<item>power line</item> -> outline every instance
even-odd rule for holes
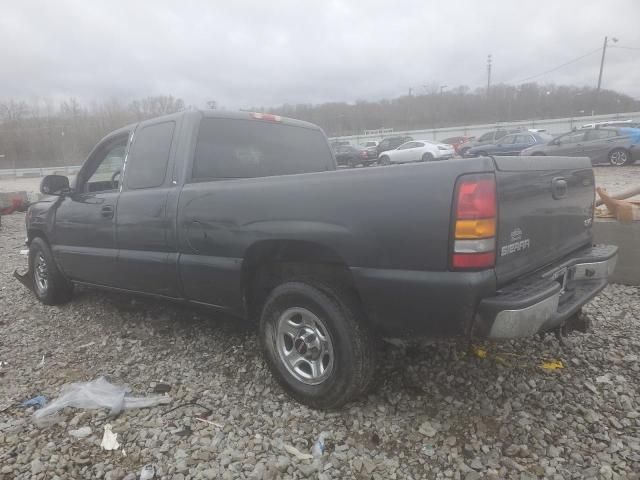
[[[611,45],[610,48],[618,48],[630,50],[640,50],[640,47],[621,46],[617,45]]]
[[[564,67],[574,63],[593,54],[602,50],[602,48],[598,48],[581,56],[568,61],[554,68],[541,73],[523,79],[515,82],[516,83],[522,83],[556,71]]]

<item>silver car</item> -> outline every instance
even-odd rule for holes
[[[600,128],[580,129],[558,136],[546,144],[535,145],[522,151],[521,156],[540,155],[573,156],[590,157],[592,164],[608,163],[614,166],[624,166],[632,163],[640,157],[640,129],[615,127],[608,128]]]

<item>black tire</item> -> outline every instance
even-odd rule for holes
[[[532,156],[545,156],[547,155],[543,152],[536,152],[532,153]]]
[[[379,163],[382,165],[390,165],[390,160],[388,156],[385,155],[379,158]]]
[[[434,160],[434,158],[432,154],[427,152],[428,153],[423,154],[422,159],[420,159],[424,162],[429,162]]]
[[[460,149],[458,154],[462,157],[465,157],[466,154],[471,147],[466,147],[468,148],[462,148]]]
[[[73,285],[61,273],[56,264],[49,246],[44,239],[37,237],[31,241],[29,252],[29,270],[31,274],[33,285],[33,290],[37,298],[43,303],[47,305],[56,305],[66,303],[71,299],[73,291]]]
[[[265,302],[260,319],[259,333],[262,349],[270,370],[289,395],[301,403],[316,409],[336,409],[367,391],[371,385],[375,369],[375,336],[365,325],[357,302],[345,294],[320,283],[305,280],[285,282],[274,289]],[[324,378],[301,380],[300,375],[314,376],[310,362],[304,359],[305,353],[313,358],[313,352],[304,339],[304,317],[310,312],[312,321],[320,319],[317,338],[329,338],[331,355],[322,347],[319,361],[325,365]],[[303,327],[296,334],[296,339],[292,334],[281,333],[295,322],[296,315],[299,315],[299,324]],[[291,371],[291,366],[284,357],[290,354],[296,356],[301,373]],[[302,368],[305,361],[307,369]]]
[[[609,152],[608,158],[609,162],[612,166],[617,166],[619,167],[627,165],[630,163],[630,154],[626,149],[622,148],[616,148]]]

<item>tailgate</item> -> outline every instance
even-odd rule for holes
[[[536,156],[532,157],[495,157],[498,201],[498,225],[496,275],[499,286],[521,275],[553,262],[578,248],[591,243],[594,200],[594,177],[589,158]]]

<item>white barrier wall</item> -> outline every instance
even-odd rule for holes
[[[417,140],[442,140],[449,137],[460,136],[478,136],[487,131],[496,129],[496,127],[530,129],[528,128],[545,129],[548,133],[553,135],[568,132],[573,128],[592,123],[615,120],[625,120],[630,119],[640,121],[640,112],[590,116],[537,120],[527,120],[511,122],[499,122],[479,125],[459,126],[433,129],[413,130],[408,131],[384,129],[384,133],[368,130],[367,134],[337,137],[330,138],[330,140],[337,140],[348,141],[354,145],[362,143],[367,140],[380,140],[384,137],[396,135],[408,135]]]

